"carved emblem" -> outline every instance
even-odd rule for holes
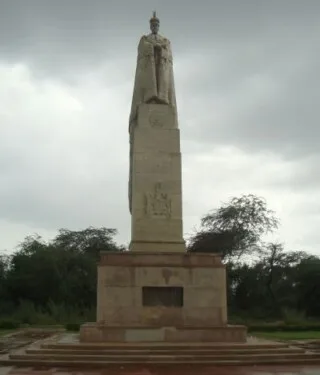
[[[149,117],[149,122],[152,127],[160,128],[164,126],[165,122],[165,117],[167,116],[162,112],[153,110],[150,114]]]
[[[145,210],[147,215],[152,217],[161,218],[169,218],[171,215],[171,200],[167,193],[163,192],[162,183],[156,183],[155,187],[154,192],[145,194]]]

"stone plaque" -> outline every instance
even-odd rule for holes
[[[145,209],[146,215],[153,217],[160,218],[171,218],[171,200],[166,192],[164,192],[161,183],[157,183],[155,186],[154,192],[145,194]]]
[[[142,287],[142,302],[143,306],[150,307],[154,306],[177,307],[183,307],[183,287],[150,287],[144,286],[146,287]]]

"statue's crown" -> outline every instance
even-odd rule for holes
[[[150,23],[154,22],[158,22],[159,24],[160,21],[158,17],[156,15],[156,11],[153,11],[153,14],[150,20]]]

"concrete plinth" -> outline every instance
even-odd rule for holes
[[[113,253],[102,253],[98,269],[97,323],[87,323],[81,327],[80,338],[82,342],[107,342],[112,341],[127,342],[142,341],[177,342],[181,341],[242,342],[246,341],[246,328],[241,326],[233,327],[227,325],[226,278],[226,271],[219,255],[212,254],[135,252]]]
[[[93,323],[87,323],[81,326],[80,337],[80,341],[89,343],[118,342],[130,342],[134,343],[143,342],[172,343],[191,342],[189,343],[202,342],[238,343],[246,343],[246,329],[244,326],[192,327],[121,327],[111,327],[105,324]]]

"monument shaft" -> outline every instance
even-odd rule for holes
[[[155,33],[142,37],[139,44],[137,64],[132,105],[129,123],[130,145],[129,207],[132,216],[131,225],[131,238],[130,251],[165,251],[170,252],[185,251],[185,244],[183,238],[182,213],[182,187],[180,142],[173,74],[171,46],[169,40]]]
[[[182,194],[180,140],[179,131],[176,126],[176,119],[175,110],[171,105],[155,104],[141,104],[138,110],[137,125],[133,131],[132,160],[132,183],[131,212],[132,216],[131,229],[132,234],[130,250],[145,251],[184,251],[185,247],[182,235],[183,230],[182,223]]]

